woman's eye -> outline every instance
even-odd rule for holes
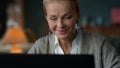
[[[56,20],[58,18],[54,17],[51,17],[50,20]]]
[[[73,17],[71,16],[66,16],[65,19],[71,19]]]

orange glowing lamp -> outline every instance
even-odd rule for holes
[[[10,28],[8,28],[2,40],[3,44],[12,44],[12,50],[11,48],[10,53],[15,53],[13,54],[18,53],[20,53],[18,54],[23,53],[23,50],[21,49],[19,44],[24,43],[28,43],[28,41],[23,29],[20,27],[13,27],[15,28],[12,27]]]

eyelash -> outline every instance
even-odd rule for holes
[[[71,19],[73,17],[71,16],[66,16],[65,19]]]
[[[64,19],[70,19],[74,16],[66,16],[64,17],[62,18]],[[50,20],[56,20],[58,18],[50,18]]]
[[[58,18],[50,18],[50,20],[56,20]]]

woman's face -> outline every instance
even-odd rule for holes
[[[75,10],[75,8],[72,8],[72,3],[71,5],[69,0],[67,1],[68,0],[64,1],[55,1],[47,3],[45,6],[46,10],[45,8],[46,12],[46,17],[49,27],[52,32],[53,33],[60,39],[65,39],[71,36],[72,36],[72,35],[75,31],[75,26],[76,22],[78,19],[78,15]]]

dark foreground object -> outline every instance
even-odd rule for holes
[[[30,68],[28,67],[33,68],[46,68],[44,67],[51,68],[65,68],[63,67],[67,68],[69,67],[72,68],[95,68],[94,60],[94,56],[90,55],[27,55],[21,54],[23,55],[15,54],[8,54],[6,55],[0,55],[0,64],[3,68],[7,67],[12,68]]]

